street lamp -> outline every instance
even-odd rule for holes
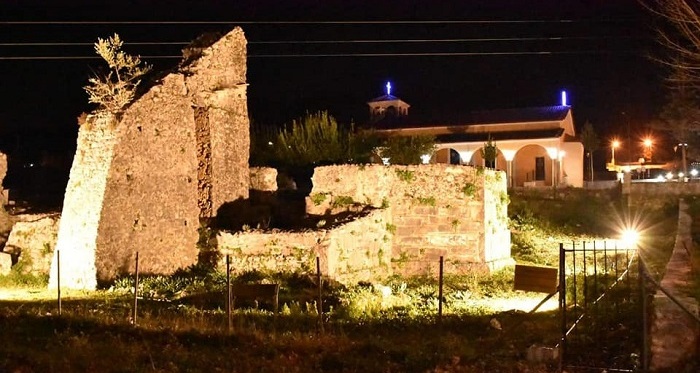
[[[643,142],[643,143],[645,147],[645,155],[644,153],[645,158],[648,158],[650,163],[652,162],[652,145],[653,143],[651,139],[650,138],[646,138]]]
[[[617,140],[613,140],[611,144],[612,153],[612,157],[611,162],[614,166],[615,163],[615,149],[620,146],[620,142]]]

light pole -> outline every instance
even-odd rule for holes
[[[617,140],[613,140],[611,144],[612,154],[611,164],[615,165],[615,149],[620,146],[620,142]]]
[[[651,162],[652,164],[652,145],[653,143],[651,138],[645,138],[643,142],[645,149],[644,158],[648,158],[650,164]],[[648,167],[647,170],[647,179],[650,175],[650,171]]]
[[[645,155],[644,153],[645,158],[648,158],[650,163],[652,162],[652,147],[653,143],[651,139],[650,138],[646,138],[643,142],[643,143],[645,147]]]

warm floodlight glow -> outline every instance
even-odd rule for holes
[[[429,164],[431,157],[429,154],[424,154],[420,156],[421,160],[423,164]]]
[[[692,169],[690,172],[691,176],[696,177],[698,174],[699,173],[697,169]]]
[[[389,165],[390,163],[390,158],[386,157],[382,157],[381,159],[384,165]]]
[[[671,172],[669,172],[665,175],[666,179],[670,179],[669,180],[673,178],[673,173]]]
[[[680,179],[684,178],[685,174],[683,172],[679,172],[678,175],[679,179]]]
[[[628,228],[623,231],[621,235],[620,240],[624,247],[629,247],[633,246],[637,244],[639,240],[639,234],[640,233],[633,229]]]

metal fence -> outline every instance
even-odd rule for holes
[[[632,372],[639,366],[641,350],[640,343],[642,337],[636,335],[641,332],[641,302],[637,295],[639,286],[633,278],[637,277],[637,272],[632,264],[638,257],[636,248],[629,246],[624,247],[618,242],[573,242],[570,246],[560,243],[559,284],[559,306],[561,321],[561,335],[559,345],[559,370],[595,371],[604,369],[610,372]]]
[[[649,316],[654,296],[652,291],[657,289],[662,292],[691,319],[700,325],[700,317],[685,306],[656,280],[648,270],[644,260],[636,246],[620,247],[618,243],[590,243],[582,242],[569,245],[560,244],[559,287],[559,308],[561,320],[561,336],[558,346],[560,371],[646,372],[650,364],[651,320]]]

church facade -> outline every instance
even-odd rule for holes
[[[583,187],[583,165],[584,149],[582,143],[577,139],[572,114],[572,108],[564,102],[557,106],[536,107],[472,112],[469,117],[458,122],[425,124],[410,122],[408,115],[409,104],[392,94],[387,84],[387,94],[369,101],[370,119],[369,125],[382,137],[395,136],[433,136],[436,140],[437,148],[430,160],[426,156],[425,162],[486,166],[481,151],[490,139],[496,146],[498,154],[493,167],[506,173],[509,187]]]

